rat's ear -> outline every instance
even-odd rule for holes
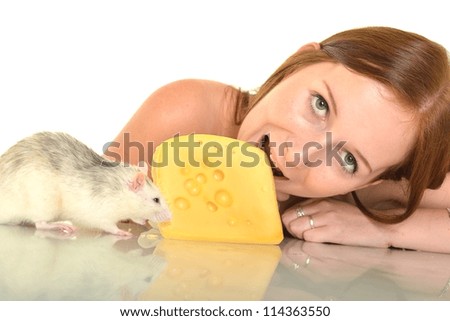
[[[320,50],[321,48],[321,47],[320,43],[315,42],[311,42],[309,43],[304,45],[297,50],[297,52],[308,51]]]
[[[145,174],[145,176],[148,176],[148,171],[149,167],[147,163],[148,162],[142,161],[141,160],[138,164],[139,171]]]
[[[143,188],[143,187],[145,184],[146,178],[146,174],[145,174],[142,172],[137,172],[133,178],[128,184],[129,188],[134,192],[136,192]]]

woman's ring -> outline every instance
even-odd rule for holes
[[[313,229],[315,228],[313,218],[311,217],[309,217],[309,224],[312,230]]]
[[[297,206],[296,213],[297,218],[299,218],[306,215],[302,207],[299,206],[298,208]]]

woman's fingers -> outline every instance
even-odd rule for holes
[[[301,239],[305,239],[304,233],[311,230],[321,227],[319,220],[318,222],[316,213],[312,204],[306,204],[302,203],[302,204],[297,205],[290,208],[283,214],[282,219],[284,225],[290,234],[296,237]]]

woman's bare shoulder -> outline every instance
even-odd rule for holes
[[[156,90],[146,101],[152,103],[155,107],[166,108],[179,108],[179,106],[198,109],[197,108],[201,109],[218,105],[222,103],[227,92],[235,90],[229,85],[211,80],[191,79],[185,79],[181,80],[178,80],[165,85]]]
[[[173,82],[163,86],[151,94],[126,124],[117,136],[115,140],[117,148],[110,148],[110,152],[122,157],[126,154],[131,163],[135,163],[139,160],[151,160],[154,148],[163,141],[177,135],[184,135],[195,133],[224,135],[228,133],[224,129],[231,121],[226,118],[223,111],[227,109],[227,105],[232,105],[231,98],[235,89],[227,85],[217,82],[206,80],[187,79]],[[128,149],[126,142],[137,142],[143,146],[143,151],[136,148]]]
[[[151,114],[164,118],[164,121],[174,122],[180,125],[190,127],[192,126],[192,131],[207,132],[217,130],[217,122],[223,122],[225,116],[224,111],[232,107],[233,96],[236,90],[229,85],[214,81],[209,80],[191,79],[183,79],[168,84],[158,89],[144,102],[142,108],[148,109]],[[190,128],[185,129],[189,131]]]

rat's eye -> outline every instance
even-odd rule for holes
[[[158,198],[153,198],[153,201],[158,204],[160,203],[160,199]]]

